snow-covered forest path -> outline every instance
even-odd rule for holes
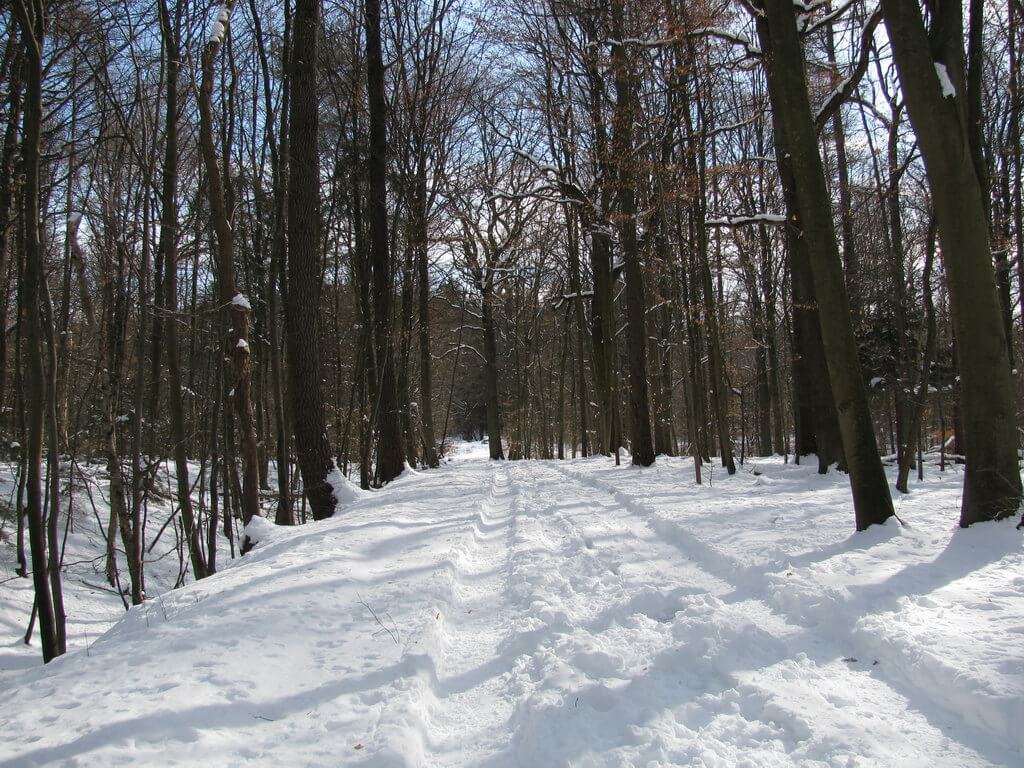
[[[0,714],[0,768],[54,763],[72,765],[672,766],[970,766],[1022,764],[1024,707],[1024,556],[1010,521],[954,533],[957,473],[933,477],[899,509],[909,529],[894,524],[854,537],[845,478],[772,460],[697,487],[688,460],[664,460],[644,471],[598,458],[571,462],[488,462],[477,446],[468,447],[439,471],[405,475],[382,492],[363,495],[335,520],[274,534],[216,576],[133,609],[89,648],[12,678]]]

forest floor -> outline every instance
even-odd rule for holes
[[[961,470],[934,471],[897,502],[901,520],[855,535],[847,478],[775,459],[750,461],[732,478],[718,467],[697,487],[689,459],[660,459],[653,468],[616,467],[609,459],[488,463],[484,445],[464,444],[452,461],[434,472],[409,472],[382,491],[362,494],[333,520],[293,529],[259,528],[264,537],[249,556],[223,564],[221,573],[124,612],[116,595],[92,588],[103,576],[71,570],[67,579],[71,652],[44,668],[20,642],[31,598],[23,581],[0,583],[0,768],[42,765],[501,766],[1018,766],[1024,764],[1024,550],[1013,520],[957,530]],[[178,565],[169,554],[153,565],[152,594],[173,584]],[[92,511],[86,507],[69,546],[87,549]],[[5,533],[2,566],[10,574],[10,546]]]

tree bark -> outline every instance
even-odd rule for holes
[[[377,410],[378,442],[376,476],[379,483],[388,483],[400,474],[405,466],[397,387],[396,357],[392,342],[391,313],[392,280],[388,236],[388,218],[386,193],[386,106],[381,37],[381,9],[379,0],[365,0],[364,19],[367,49],[367,93],[369,112],[368,207],[370,264],[372,273],[374,320],[374,340],[378,374]]]
[[[880,460],[852,327],[841,262],[807,89],[804,58],[798,35],[794,8],[789,0],[765,0],[765,15],[757,17],[758,32],[766,53],[765,64],[772,109],[790,155],[802,237],[806,238],[811,256],[811,269],[818,305],[822,336],[853,495],[857,531],[884,522],[894,514],[886,477]]]
[[[180,56],[178,30],[167,25],[164,31],[164,43],[167,60],[167,113],[164,175],[162,185],[161,233],[158,251],[162,254],[164,305],[169,312],[176,312],[178,304],[177,273],[177,232],[178,210],[176,198],[177,190],[177,85]],[[162,335],[169,376],[168,396],[173,454],[175,463],[177,490],[182,522],[195,578],[200,579],[209,574],[200,543],[199,533],[191,502],[185,421],[177,322],[168,322]]]
[[[46,385],[43,360],[43,332],[40,314],[41,285],[43,279],[42,250],[40,238],[40,140],[42,117],[42,55],[44,43],[44,5],[42,0],[17,0],[15,7],[20,27],[22,45],[26,59],[26,74],[22,139],[22,166],[25,178],[22,190],[22,210],[24,234],[24,252],[22,316],[26,326],[25,353],[28,373],[25,399],[27,434],[27,511],[32,567],[43,659],[47,663],[62,653],[58,640],[58,625],[65,617],[56,613],[49,575],[45,513],[42,495],[42,455]]]
[[[934,204],[957,341],[965,447],[967,463],[960,521],[963,528],[976,522],[1006,517],[1018,511],[1022,492],[1017,456],[1016,412],[1005,336],[996,291],[983,189],[971,151],[964,79],[962,6],[945,2],[934,9],[933,27],[929,35],[918,3],[884,0],[882,6],[900,82],[922,154]]]
[[[490,286],[485,283],[481,288],[481,322],[484,340],[484,370],[487,425],[490,460],[500,460],[505,458],[501,437],[502,425],[497,377],[497,353],[496,334],[493,315],[493,292]]]
[[[622,246],[626,284],[626,313],[630,391],[631,460],[634,465],[648,466],[654,463],[655,457],[651,431],[650,403],[647,370],[646,300],[643,271],[637,239],[636,202],[634,171],[633,123],[637,118],[634,76],[622,43],[613,43],[612,48],[612,65],[615,75],[616,98],[613,128],[613,149],[617,162],[617,176],[616,180],[620,238]],[[624,34],[624,9],[622,0],[612,0],[613,29],[620,40]]]
[[[207,176],[207,189],[217,246],[216,262],[218,290],[228,326],[227,352],[232,364],[231,390],[240,433],[239,445],[243,466],[241,506],[243,524],[247,525],[252,518],[259,515],[259,465],[258,442],[253,418],[252,397],[252,357],[249,342],[249,324],[250,302],[236,290],[234,274],[234,234],[213,135],[212,112],[212,94],[215,59],[228,28],[235,0],[228,0],[218,11],[220,18],[214,24],[221,24],[220,34],[213,32],[202,50],[202,81],[199,93],[200,126],[199,133],[201,151]],[[243,554],[247,547],[243,542]]]
[[[336,502],[327,477],[334,467],[327,438],[321,385],[320,338],[318,321],[322,273],[320,265],[320,193],[317,143],[318,131],[318,110],[316,86],[316,56],[320,14],[320,0],[296,0],[293,21],[290,76],[291,107],[289,127],[288,244],[288,301],[286,305],[289,387],[299,466],[304,488],[314,519],[324,519],[334,514]]]

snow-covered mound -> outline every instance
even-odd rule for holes
[[[0,768],[34,765],[503,766],[1003,766],[1024,764],[1024,661],[1024,552],[1012,522],[956,530],[959,472],[934,473],[900,504],[898,522],[855,536],[846,477],[772,459],[729,478],[716,467],[711,486],[694,486],[690,461],[671,458],[643,471],[598,458],[569,462],[490,462],[466,454],[440,470],[404,475],[382,492],[353,494],[337,518],[301,528],[266,530],[255,550],[218,574],[134,608],[97,641],[50,664],[8,676],[0,718]]]

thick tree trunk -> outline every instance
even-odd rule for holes
[[[622,246],[626,284],[627,355],[630,387],[629,392],[632,464],[648,466],[654,463],[655,457],[651,431],[650,404],[647,374],[647,358],[646,301],[643,271],[637,239],[636,198],[634,171],[633,122],[638,119],[634,77],[623,44],[612,44],[612,64],[615,75],[616,96],[612,144],[618,171],[616,181],[620,239]],[[624,33],[624,10],[622,0],[612,0],[613,26],[620,40]]]
[[[281,309],[287,295],[287,219],[289,144],[288,116],[290,93],[290,79],[285,77],[282,87],[280,124],[274,170],[273,204],[274,208],[274,229],[269,270],[268,289],[271,378],[273,401],[273,413],[276,432],[276,460],[278,495],[275,522],[279,525],[293,525],[295,521],[292,506],[290,460],[290,431],[288,426],[283,337],[280,325]],[[290,53],[290,18],[286,13],[284,42],[282,52],[283,67],[287,70]],[[271,85],[268,71],[265,75],[265,98],[269,103]]]
[[[765,0],[765,15],[757,18],[758,30],[766,56],[765,61],[773,112],[791,158],[791,164],[802,233],[811,252],[811,268],[818,305],[822,336],[854,500],[857,531],[885,521],[894,514],[887,481],[879,456],[850,317],[841,262],[807,89],[804,58],[798,35],[794,8],[789,0]]]
[[[1022,492],[1017,456],[1016,412],[1005,337],[995,285],[982,184],[971,152],[965,103],[962,7],[958,4],[944,4],[935,10],[934,29],[930,39],[918,4],[894,0],[883,0],[882,6],[900,81],[923,158],[933,198],[957,341],[967,465],[960,523],[965,527],[979,521],[1002,518],[1017,512]]]
[[[316,56],[320,14],[320,0],[296,0],[293,22],[292,54],[290,72],[291,109],[289,126],[288,245],[288,300],[286,307],[289,389],[299,465],[304,488],[314,519],[324,519],[334,514],[336,502],[327,477],[334,466],[327,438],[321,385],[320,344],[318,319],[321,287],[320,246],[320,200],[319,163],[317,147],[318,113],[316,82]]]
[[[370,264],[372,273],[374,320],[374,341],[378,375],[376,422],[378,426],[378,445],[376,475],[378,482],[387,483],[401,474],[404,466],[403,443],[397,391],[397,357],[392,342],[391,313],[392,280],[388,236],[388,217],[386,193],[386,104],[381,39],[381,12],[379,0],[365,0],[364,17],[367,51],[367,93],[369,112],[368,207]]]
[[[598,212],[583,219],[584,226],[589,230],[591,271],[593,280],[593,294],[591,306],[592,369],[598,408],[597,416],[599,452],[606,456],[618,449],[620,443],[617,395],[617,361],[614,320],[612,261],[613,248],[608,223],[612,197],[611,180],[613,173],[604,114],[604,80],[596,62],[588,57],[586,70],[588,87],[587,105],[594,136],[594,153],[598,174]],[[596,45],[595,31],[587,30],[588,45]]]
[[[8,118],[0,155],[0,280],[8,280],[13,271],[11,264],[11,235],[15,228],[11,226],[16,186],[15,161],[18,149],[17,135],[21,117],[24,84],[23,79],[24,58],[20,42],[12,33],[6,47],[11,59],[8,87]],[[6,414],[7,376],[7,332],[0,335],[0,428],[9,427]],[[5,291],[0,303],[0,327],[7,328],[8,292]]]

